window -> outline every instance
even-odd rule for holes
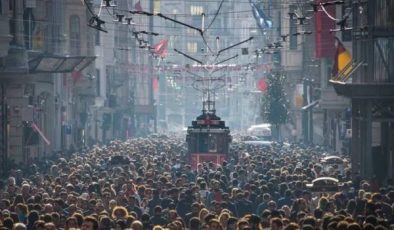
[[[4,7],[2,7],[3,3],[2,5],[2,0],[0,0],[0,14],[1,16],[3,12],[2,8]]]
[[[153,2],[154,8],[154,13],[160,13],[160,0],[154,0],[154,4]]]
[[[204,11],[202,6],[192,6],[194,5],[190,6],[190,13],[193,15],[201,15]]]
[[[195,42],[188,42],[187,45],[187,51],[190,53],[196,53],[197,51],[197,43]]]
[[[217,151],[217,143],[216,136],[213,136],[209,135],[209,147],[208,151],[211,152],[212,152],[216,153]]]
[[[33,12],[31,8],[26,8],[24,11],[23,16],[24,24],[23,22],[24,28],[24,32],[25,48],[28,50],[32,49],[32,42],[33,32],[35,25],[34,19]],[[0,1],[1,3],[1,0]]]
[[[75,15],[72,15],[70,18],[70,30],[69,28],[70,34],[70,53],[73,55],[80,55],[80,20],[79,16]]]

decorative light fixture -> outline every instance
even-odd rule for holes
[[[89,21],[88,26],[95,29],[103,32],[108,33],[108,31],[103,28],[102,25],[106,24],[104,23],[106,22],[102,20],[96,15],[94,15]]]
[[[106,7],[116,7],[116,4],[111,4],[112,0],[104,0],[104,4],[101,6]]]

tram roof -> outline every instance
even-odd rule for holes
[[[224,128],[188,128],[188,133],[228,133],[231,131],[227,128],[223,129]]]

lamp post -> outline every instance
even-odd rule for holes
[[[312,92],[313,94],[313,85],[314,81],[315,80],[307,78],[303,79],[303,103],[304,105],[302,109],[302,125],[303,129],[302,130],[304,142],[304,144],[313,144],[313,108],[316,104],[317,106],[317,101],[312,101],[313,97]]]

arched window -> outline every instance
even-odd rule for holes
[[[80,20],[79,16],[75,15],[72,15],[70,18],[70,30],[69,28],[70,34],[70,54],[73,55],[80,55],[81,46],[80,37]]]

